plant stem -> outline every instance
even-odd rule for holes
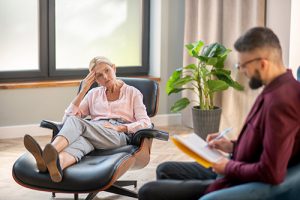
[[[213,103],[214,101],[214,93],[210,93],[209,95],[210,99],[210,109],[213,109],[214,107]]]
[[[199,78],[196,78],[198,86],[199,100],[200,106],[199,104],[201,110],[202,108],[203,110],[203,104],[202,91],[201,80],[200,76],[201,78],[201,73],[200,69],[201,65],[201,63],[199,60],[197,68],[198,70],[198,74]]]
[[[203,101],[204,101],[203,104],[203,108],[204,110],[208,110],[209,108],[209,93],[208,95],[209,89],[207,84],[207,80],[209,77],[205,74],[203,74],[202,78],[203,82],[203,98],[204,96]],[[206,64],[204,63],[203,62],[202,67],[205,69],[206,69]],[[205,70],[204,70],[205,73],[206,73]]]

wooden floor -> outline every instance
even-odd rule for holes
[[[26,151],[23,145],[23,138],[18,138],[16,139],[10,139],[0,140],[0,200],[42,200],[51,199],[51,194],[46,192],[36,191],[22,187],[13,180],[11,173],[12,167],[16,159]],[[137,179],[138,182],[137,191],[144,183],[155,180],[155,170],[157,165],[165,161],[192,161],[190,159],[177,149],[171,141],[166,141],[154,140],[153,143],[150,163],[145,168],[140,170],[127,172],[121,179],[132,180]],[[93,200],[118,200],[133,199],[133,198],[121,196],[104,192],[100,192]],[[175,133],[182,134],[192,132],[192,130],[187,128],[172,126],[174,127],[157,127],[158,129],[167,131],[171,134]],[[43,136],[39,137],[36,137],[37,141],[43,146],[50,140],[50,136]],[[69,194],[57,194],[56,199],[61,200],[69,200],[73,198],[73,196]],[[84,199],[87,194],[80,194],[78,198]],[[128,189],[134,189],[133,187],[129,186]]]

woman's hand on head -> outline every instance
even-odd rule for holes
[[[95,71],[91,70],[93,71],[90,71],[88,75],[83,79],[83,83],[82,88],[84,90],[88,90],[95,81]]]

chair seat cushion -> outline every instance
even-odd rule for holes
[[[39,173],[33,156],[28,153],[23,154],[15,163],[13,167],[13,175],[15,180],[20,184],[24,186],[39,190],[63,192],[88,192],[100,189],[108,184],[112,180],[114,172],[121,165],[124,160],[129,159],[138,148],[136,146],[128,145],[120,148],[109,150],[96,150],[87,155],[78,163],[69,167],[63,171],[63,180],[59,183],[52,182],[48,173]]]

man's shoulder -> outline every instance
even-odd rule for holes
[[[270,92],[269,92],[265,95],[276,99],[272,99],[272,100],[276,100],[278,97],[278,101],[280,99],[286,99],[294,98],[298,96],[299,98],[300,92],[300,82],[299,82],[294,79],[292,79],[282,84],[278,87]]]
[[[283,111],[283,110],[287,111],[287,110],[295,112],[300,107],[300,83],[296,81],[289,81],[285,84],[283,84],[275,90],[266,94],[264,97],[264,105],[268,107],[270,110],[275,111]]]

